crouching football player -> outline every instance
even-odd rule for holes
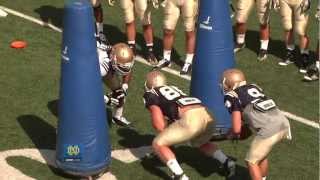
[[[176,87],[167,85],[165,76],[159,71],[152,71],[147,74],[145,85],[144,99],[146,108],[150,111],[153,126],[158,132],[158,134],[153,141],[152,146],[158,157],[166,164],[173,174],[173,179],[180,179],[185,180],[189,179],[180,166],[173,151],[171,150],[170,146],[189,141],[192,146],[199,147],[200,151],[206,155],[214,158],[218,160],[227,174],[229,176],[233,175],[235,170],[235,162],[229,158],[214,144],[209,142],[211,137],[214,132],[214,120],[206,108],[202,105],[200,100],[194,97],[189,97]]]
[[[264,95],[263,91],[256,84],[247,84],[244,74],[240,70],[234,69],[229,69],[224,71],[221,84],[225,94],[225,104],[232,116],[232,130],[230,135],[234,138],[239,138],[242,129],[241,127],[243,122],[246,121],[249,123],[251,129],[255,130],[255,135],[245,159],[248,166],[250,175],[252,180],[265,180],[268,169],[268,162],[267,157],[273,146],[281,140],[286,138],[291,139],[290,126],[288,119],[284,116],[276,106],[273,100]]]
[[[110,48],[110,47],[104,44],[97,40],[97,48],[100,66],[101,75],[105,83],[113,92],[104,96],[104,100],[107,105],[115,106],[113,115],[112,122],[122,126],[130,126],[131,122],[128,121],[123,115],[123,111],[125,99],[127,92],[128,88],[128,84],[131,78],[131,70],[134,63],[134,55],[132,50],[129,46],[124,43],[119,43]]]

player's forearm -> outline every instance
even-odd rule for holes
[[[123,84],[129,84],[129,83],[131,80],[132,76],[132,72],[130,72],[130,73],[124,76],[123,77]]]
[[[236,111],[232,112],[232,132],[235,134],[240,134],[241,130],[241,112],[239,111]]]

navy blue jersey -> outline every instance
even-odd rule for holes
[[[241,86],[237,88],[233,91],[227,93],[224,97],[225,106],[226,106],[231,114],[234,111],[243,111],[245,107],[249,104],[253,104],[257,102],[265,101],[269,99],[270,98],[266,97],[261,88],[254,84],[249,84],[247,85]]]
[[[149,91],[146,91],[143,96],[146,108],[148,108],[153,105],[159,106],[163,114],[169,118],[171,120],[178,120],[179,118],[178,107],[180,107],[197,104],[201,104],[200,100],[196,98],[188,96],[175,86],[159,86],[161,87],[154,88]]]

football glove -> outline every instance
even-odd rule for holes
[[[124,104],[124,100],[126,95],[123,89],[121,88],[115,90],[111,93],[111,97],[118,100],[119,103],[115,106],[117,107],[122,107]]]
[[[105,104],[106,104],[110,106],[119,106],[119,100],[110,96],[111,95],[104,95],[104,100]]]
[[[122,90],[124,91],[125,95],[127,95],[128,85],[127,83],[123,83],[122,86]]]
[[[301,5],[300,3],[301,12],[304,13],[308,11],[311,7],[311,0],[302,0]]]
[[[108,0],[109,7],[110,6],[114,6],[116,0]]]

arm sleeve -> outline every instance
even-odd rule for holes
[[[151,105],[155,105],[159,106],[160,105],[158,96],[150,92],[146,92],[143,97],[146,109],[147,107],[148,109]]]
[[[227,95],[226,95],[224,99],[226,109],[227,108],[230,114],[231,113],[234,111],[241,111],[242,113],[241,103],[240,105],[240,100],[238,98]]]

